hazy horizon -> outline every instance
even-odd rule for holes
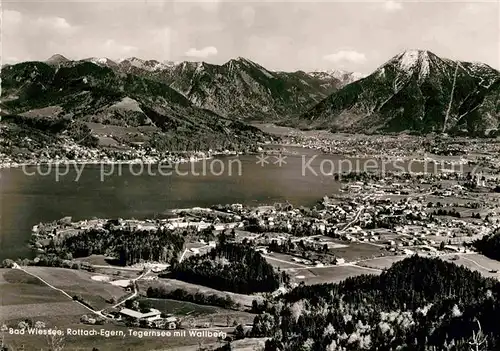
[[[78,60],[90,57],[106,57],[114,61],[130,57],[162,61],[202,61],[220,65],[235,57],[245,57],[271,70],[283,71],[344,70],[368,74],[397,54],[407,49],[428,50],[441,57],[457,60],[483,62],[496,69],[500,69],[500,4],[496,1],[470,2],[449,2],[369,1],[352,3],[326,1],[310,3],[303,2],[231,1],[156,1],[60,2],[46,1],[32,2],[18,0],[3,2],[2,59],[3,64],[34,60],[44,61],[54,54],[60,54],[70,59]]]

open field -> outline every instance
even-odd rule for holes
[[[290,263],[281,261],[279,261],[275,258],[273,257],[267,256],[265,257],[267,261],[267,262],[273,266],[274,268],[285,269],[289,269],[298,268],[302,266],[302,264],[295,264],[291,262]]]
[[[165,313],[175,315],[176,317],[193,318],[197,325],[201,325],[206,322],[210,322],[213,323],[213,327],[227,327],[228,316],[230,321],[230,327],[235,319],[240,324],[251,324],[255,316],[254,314],[248,312],[236,311],[212,306],[195,304],[193,303],[168,299],[157,299],[145,298],[141,300],[148,300],[153,307]]]
[[[40,317],[45,317],[49,316],[66,314],[69,315],[80,315],[90,312],[77,303],[66,298],[66,302],[39,303],[29,304],[20,304],[4,306],[0,306],[0,319],[3,321],[15,319],[35,318],[40,319]]]
[[[195,318],[196,323],[200,325],[206,322],[210,322],[213,323],[213,327],[218,327],[222,328],[227,326],[227,318],[229,317],[231,326],[235,320],[237,324],[242,324],[247,326],[252,325],[255,316],[256,315],[248,312],[221,309],[215,314],[205,315],[201,315]]]
[[[490,277],[500,279],[500,262],[489,258],[483,255],[476,253],[471,254],[461,255],[451,255],[443,258],[443,260],[467,267],[472,270],[477,271],[486,277]],[[499,273],[493,273],[489,270],[497,270]]]
[[[327,283],[334,283],[339,282],[349,277],[358,276],[364,274],[377,274],[381,272],[370,269],[365,269],[361,267],[353,266],[336,266],[332,267],[322,268],[317,267],[306,269],[289,270],[287,271],[296,282],[304,281],[305,284],[309,285]]]
[[[302,263],[295,262],[291,261],[293,256],[285,254],[277,253],[273,252],[262,256],[264,256],[269,264],[276,268],[285,269],[297,268],[302,267],[306,267],[306,265]]]
[[[157,286],[161,285],[165,287],[168,291],[172,291],[179,288],[187,291],[192,294],[194,294],[198,292],[209,295],[213,294],[224,297],[229,296],[236,302],[242,306],[246,306],[248,307],[252,305],[252,301],[256,299],[261,301],[262,297],[258,295],[247,295],[217,290],[203,286],[189,283],[173,279],[165,279],[164,278],[154,281],[146,281],[142,280],[138,281],[139,286],[139,290],[144,292],[151,286]]]
[[[84,262],[94,265],[109,265],[109,264],[106,260],[106,256],[102,255],[90,255],[90,256],[78,258],[74,260]]]
[[[26,273],[19,270],[9,269],[0,269],[1,282],[0,287],[0,305],[3,306],[33,304],[44,304],[67,301],[67,297],[60,293],[51,289],[42,282]]]
[[[381,256],[388,253],[379,246],[374,245],[365,243],[354,242],[350,243],[348,247],[331,249],[330,252],[334,253],[338,257],[343,258],[347,261],[355,261],[363,259],[373,258]]]
[[[196,316],[204,314],[210,314],[218,312],[218,308],[211,306],[200,305],[188,302],[166,299],[144,298],[140,300],[145,300],[149,302],[153,308],[155,308],[167,314]]]
[[[75,315],[80,315],[88,311],[77,303],[70,300],[63,294],[50,288],[38,279],[22,271],[13,269],[0,269],[0,319],[4,321],[15,319],[20,319],[53,316],[58,314]]]
[[[357,264],[359,266],[377,269],[381,270],[390,268],[395,262],[398,262],[406,258],[408,256],[400,255],[395,255],[393,256],[386,256],[362,261]]]
[[[97,274],[98,275],[106,275],[112,278],[112,280],[130,279],[134,279],[138,277],[141,273],[141,271],[139,270],[132,270],[122,269],[119,267],[109,267],[111,268],[97,267],[99,268],[95,268],[95,272],[91,275]]]
[[[477,253],[463,254],[453,254],[448,254],[439,256],[442,260],[466,267],[474,271],[477,271],[486,277],[490,277],[500,279],[500,273],[493,273],[489,271],[496,270],[500,272],[500,262],[495,260],[490,259],[483,255]],[[397,256],[389,256],[377,258],[360,262],[357,264],[360,266],[378,269],[386,269],[396,262],[403,260],[407,256],[399,255]]]
[[[29,272],[35,274],[55,287],[63,290],[72,296],[79,295],[95,309],[101,309],[109,306],[106,300],[113,298],[117,300],[125,294],[124,289],[106,282],[97,281],[92,279],[93,274],[85,271],[60,268],[46,267],[38,267],[32,266],[25,269]]]

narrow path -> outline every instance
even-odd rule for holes
[[[343,233],[344,232],[352,225],[357,221],[360,215],[364,208],[362,205],[356,214],[355,218],[344,227],[344,228],[339,231],[339,233]]]
[[[13,269],[17,269],[22,271],[38,279],[46,285],[52,289],[57,291],[61,293],[73,301],[74,301],[82,306],[86,309],[93,313],[107,319],[109,318],[102,313],[105,309],[100,310],[96,310],[77,300],[74,300],[73,297],[63,290],[52,285],[45,280],[39,276],[35,274],[30,272],[15,263],[14,262]],[[137,296],[138,295],[138,291],[135,284],[137,280],[141,279],[145,276],[150,273],[151,270],[148,269],[139,276],[131,281],[134,287],[134,293],[122,301],[111,307],[115,308],[121,305],[127,301]]]
[[[471,262],[480,268],[486,270],[488,272],[489,272],[493,269],[489,268],[488,268],[480,264],[474,260],[466,257],[464,255],[460,255],[461,259],[462,257],[463,259]]]
[[[145,276],[151,272],[151,270],[149,269],[145,271],[141,274],[141,275],[132,280],[131,281],[134,288],[134,293],[122,301],[112,306],[112,308],[116,308],[121,305],[125,303],[127,301],[134,298],[138,295],[138,290],[136,285],[136,281],[143,278]],[[101,312],[101,314],[103,310],[102,310],[98,312]]]
[[[186,248],[179,259],[179,263],[181,263],[184,258],[185,255],[188,251],[188,249]]]

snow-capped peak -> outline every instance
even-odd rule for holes
[[[99,57],[101,58],[96,57],[93,57],[86,59],[83,61],[88,61],[101,66],[105,66],[109,67],[112,66],[116,66],[117,64],[113,61],[108,58],[104,57]]]
[[[157,71],[166,69],[175,66],[175,63],[169,61],[161,62],[153,59],[151,60],[146,60],[135,57],[128,58],[119,60],[121,65],[129,65],[143,70],[152,71]]]
[[[345,80],[349,80],[351,82],[358,80],[364,77],[365,77],[365,75],[361,73],[357,72],[351,72],[343,70],[327,70],[326,73],[333,77],[343,81]]]
[[[198,73],[199,73],[204,70],[204,62],[197,62],[196,64],[196,68],[195,72]]]
[[[230,59],[226,64],[227,66],[227,64],[231,66],[236,63],[246,66],[250,67],[261,66],[256,63],[246,58],[242,57],[238,57],[234,59]]]
[[[109,59],[105,58],[98,58],[94,61],[96,61],[96,63],[105,64],[109,62],[107,61],[111,61]]]
[[[419,62],[420,57],[422,53],[418,50],[407,50],[402,53],[399,59],[399,67],[403,70],[408,71],[415,67]]]
[[[406,50],[398,55],[393,59],[400,71],[402,71],[411,74],[413,73],[415,69],[418,69],[418,74],[420,79],[424,78],[429,75],[430,71],[430,63],[431,63],[429,51],[423,50],[412,49],[410,50]]]
[[[234,60],[245,64],[254,64],[251,61],[243,57],[238,57]]]
[[[418,51],[410,50],[412,51],[407,51],[403,52],[399,58],[399,67],[403,70],[408,71],[414,67],[418,62]]]
[[[331,70],[317,70],[307,73],[310,75],[317,78],[324,79],[328,79],[332,78],[336,79],[340,81],[345,85],[366,77],[366,75],[358,72],[352,72],[341,70],[329,69]]]
[[[138,57],[131,57],[126,59],[126,61],[127,61],[131,64],[135,66],[139,66],[144,65],[145,61],[145,60],[137,58]]]
[[[170,68],[171,67],[177,66],[177,65],[181,63],[180,61],[176,61],[164,60],[165,61],[160,62],[164,65]]]

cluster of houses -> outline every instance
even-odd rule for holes
[[[356,182],[351,185],[359,186],[362,191],[358,194],[350,192],[349,196],[338,201],[324,197],[321,209],[313,209],[314,213],[308,213],[300,209],[279,209],[274,206],[258,207],[250,215],[257,219],[257,223],[263,232],[272,232],[279,233],[270,238],[261,235],[247,236],[247,240],[254,241],[259,245],[258,250],[266,254],[270,254],[266,247],[271,240],[280,244],[290,239],[290,235],[295,236],[292,241],[313,241],[312,236],[319,235],[335,236],[347,241],[371,243],[388,249],[394,252],[412,253],[409,247],[420,247],[422,251],[435,252],[442,250],[454,252],[464,251],[463,244],[493,231],[497,226],[489,222],[431,216],[428,200],[428,190],[423,187],[413,188],[411,183],[403,180],[402,182],[380,184]],[[387,188],[392,192],[410,190],[414,196],[391,201],[387,196],[378,196],[380,191],[385,191]],[[394,218],[394,227],[384,228],[385,232],[391,234],[394,239],[389,239],[378,231],[370,229],[376,227],[376,221]],[[466,190],[461,186],[451,186],[446,191],[453,195]],[[463,203],[461,207],[476,209],[479,203]],[[315,264],[306,260],[300,263]],[[299,233],[294,232],[294,228],[300,228]],[[315,241],[321,247],[324,243]],[[440,242],[444,242],[444,249]]]
[[[423,138],[412,136],[380,136],[374,137],[361,135],[347,138],[338,137],[334,138],[328,137],[323,137],[322,134],[312,135],[305,135],[301,132],[290,132],[285,138],[284,142],[294,145],[300,145],[301,147],[319,150],[325,153],[331,153],[345,155],[350,155],[360,157],[372,156],[377,155],[381,155],[381,150],[383,150],[383,155],[391,157],[406,156],[409,150],[416,150],[422,148]]]
[[[122,320],[128,322],[133,325],[147,326],[147,327],[159,329],[175,329],[179,328],[180,324],[179,319],[173,316],[162,317],[162,313],[159,310],[152,308],[147,312],[143,313],[138,311],[126,308],[122,308],[119,312],[115,314],[117,320]]]
[[[149,220],[147,219],[143,221],[133,220],[118,220],[117,226],[132,231],[156,231],[159,229],[166,229],[170,230],[179,229],[185,229],[190,228],[199,231],[209,228],[213,226],[217,230],[223,230],[236,228],[242,226],[242,224],[238,222],[226,223],[215,223],[212,221],[201,219],[197,220],[187,217],[178,217],[174,218],[170,218],[157,220]]]
[[[431,193],[428,186],[420,186],[419,180],[434,180],[433,174],[422,178],[406,179],[395,177],[365,182],[356,182],[348,183],[349,194],[345,195],[340,194],[331,199],[325,196],[320,206],[311,209],[303,208],[294,208],[289,203],[275,204],[271,206],[247,207],[240,204],[227,205],[220,209],[195,208],[175,210],[174,214],[178,217],[152,220],[95,220],[70,223],[71,228],[78,230],[93,228],[121,228],[129,230],[155,231],[161,229],[193,228],[198,231],[213,227],[217,231],[240,229],[246,229],[252,233],[246,232],[244,236],[245,240],[255,242],[259,251],[269,255],[268,247],[272,240],[280,245],[286,241],[305,241],[316,247],[330,246],[332,242],[319,240],[313,237],[323,235],[342,239],[351,242],[363,242],[389,248],[390,251],[403,251],[415,246],[439,248],[441,241],[429,237],[438,236],[449,238],[445,240],[448,245],[453,244],[448,249],[453,251],[465,241],[474,239],[491,232],[496,228],[491,221],[479,221],[433,216],[429,207],[436,207],[445,205],[427,202]],[[468,189],[456,184],[442,190],[445,195],[457,195]],[[396,197],[386,196],[387,192],[392,193],[411,191],[412,197]],[[375,229],[381,226],[388,232],[395,235],[395,239],[388,239]],[[204,241],[200,237],[200,241],[205,247],[215,247],[216,241]],[[459,205],[476,210],[478,203],[468,203]],[[194,254],[201,254],[200,248],[194,246],[189,250]],[[313,260],[304,264],[315,264]],[[275,233],[270,238],[269,233]]]
[[[170,230],[181,229],[194,229],[198,232],[211,227],[218,231],[244,227],[242,222],[220,223],[202,219],[196,220],[186,217],[167,218],[166,219],[156,220],[115,219],[110,220],[104,219],[84,220],[62,225],[55,222],[51,224],[44,224],[44,233],[51,237],[61,233],[66,233],[82,231],[92,229],[107,229],[130,231],[130,232],[139,231],[154,232],[160,229],[166,229]],[[41,231],[40,225],[35,225],[32,229],[32,233],[38,235]]]

